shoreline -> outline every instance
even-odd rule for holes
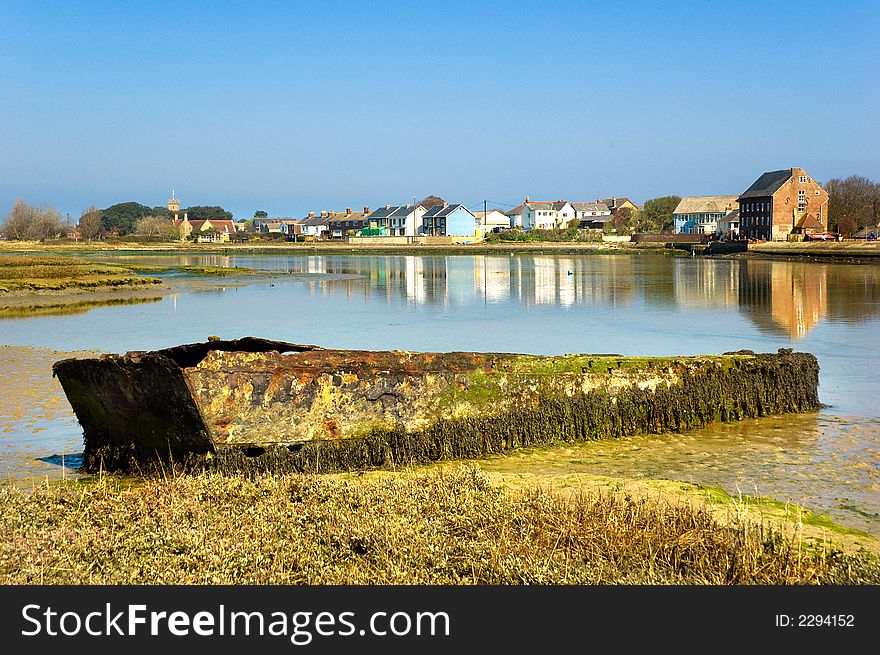
[[[96,242],[87,244],[64,242],[50,243],[28,242],[0,242],[0,253],[51,253],[60,255],[116,253],[139,254],[229,254],[244,253],[263,255],[273,254],[314,256],[323,254],[424,256],[507,254],[594,254],[598,255],[619,254],[637,255],[646,254],[664,254],[670,256],[687,256],[683,251],[679,252],[665,247],[665,243],[595,242],[523,242],[440,245],[351,245],[333,242],[291,243],[245,243],[207,244]],[[789,261],[822,261],[854,263],[880,262],[880,242],[814,242],[768,242],[749,245],[748,252],[742,253],[700,256],[710,259],[777,259]]]

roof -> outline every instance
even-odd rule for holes
[[[423,218],[432,218],[445,217],[454,212],[456,209],[461,208],[473,215],[463,204],[454,204],[445,206],[439,205],[432,206],[423,216]]]
[[[410,206],[390,206],[386,207],[381,207],[369,214],[370,219],[382,219],[392,217],[392,216],[397,218],[406,216],[413,211],[414,207]]]
[[[629,202],[635,206],[638,207],[636,203],[626,197],[614,197],[605,199],[601,201],[611,209],[613,209],[618,206],[626,202]]]
[[[332,218],[328,215],[323,216],[319,215],[315,215],[298,221],[299,224],[305,226],[318,226],[327,224]]]
[[[525,204],[523,203],[512,209],[505,212],[505,215],[510,216],[517,215],[521,215]]]
[[[578,211],[610,211],[610,207],[606,203],[586,202],[572,202],[571,205]]]
[[[561,201],[543,202],[528,202],[523,204],[533,210],[553,210],[557,211],[563,208],[569,202],[559,200]]]
[[[763,173],[739,198],[765,197],[771,196],[791,177],[792,173],[791,169],[786,169],[775,171]]]
[[[673,212],[673,214],[713,213],[726,213],[737,207],[738,196],[732,195],[730,196],[711,196],[683,197]]]
[[[799,220],[796,225],[797,228],[816,229],[824,229],[824,227],[820,221],[811,213],[807,213],[804,217]]]
[[[484,218],[484,214],[499,213],[506,216],[506,213],[499,209],[489,209],[486,211],[482,210],[476,211],[472,211],[475,217]]]
[[[880,235],[880,226],[876,225],[871,226],[867,226],[862,228],[853,234],[854,237],[864,237],[872,233],[876,235]]]
[[[352,212],[348,214],[344,212],[336,212],[335,216],[330,219],[331,222],[352,221],[357,221],[365,219],[367,215],[362,212]]]
[[[236,233],[236,228],[234,222],[231,220],[216,220],[212,219],[208,221],[210,223],[210,227],[212,227],[220,232],[232,233]]]

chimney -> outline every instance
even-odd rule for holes
[[[327,216],[327,212],[326,210],[322,210],[321,212],[321,216],[322,218],[326,218]]]
[[[309,218],[313,218],[315,216],[315,212],[313,211],[309,211],[308,216]]]
[[[526,196],[524,202],[527,203],[529,202],[529,196]]]
[[[335,210],[330,210],[328,213],[330,218],[336,217],[335,216]]]
[[[350,216],[352,212],[351,208],[346,208],[345,213],[346,216]]]
[[[369,207],[368,206],[364,206],[363,209],[363,214],[366,215],[370,213]]]
[[[408,203],[406,203],[405,208],[406,209],[408,210],[410,208],[410,204]]]
[[[386,210],[390,209],[390,204],[386,204],[385,208]]]

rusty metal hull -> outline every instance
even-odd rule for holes
[[[156,462],[198,462],[202,466],[304,470],[337,470],[480,455],[548,441],[568,441],[684,429],[767,414],[818,408],[818,364],[812,355],[787,351],[771,354],[732,353],[721,356],[666,358],[633,358],[614,355],[574,355],[547,357],[501,353],[423,353],[399,351],[338,350],[251,338],[228,341],[211,341],[161,350],[58,361],[53,368],[84,430],[86,469],[130,470]]]

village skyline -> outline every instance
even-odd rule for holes
[[[18,196],[75,217],[89,205],[106,206],[128,199],[164,204],[173,186],[191,205],[222,205],[241,219],[260,209],[274,215],[304,215],[309,209],[401,203],[433,193],[472,206],[487,200],[515,205],[526,195],[546,200],[626,196],[637,202],[665,195],[735,194],[750,183],[756,171],[801,165],[821,182],[855,174],[880,179],[880,131],[874,109],[880,102],[873,64],[880,56],[876,34],[880,10],[875,2],[799,3],[795,30],[789,4],[746,2],[722,6],[636,2],[618,8],[604,3],[487,3],[478,7],[452,2],[439,7],[306,3],[258,6],[230,3],[220,9],[161,2],[127,5],[92,3],[75,6],[11,1],[0,9],[6,37],[0,48],[0,74],[6,88],[0,108],[0,206],[6,211]],[[431,46],[431,35],[443,35],[443,47]]]

